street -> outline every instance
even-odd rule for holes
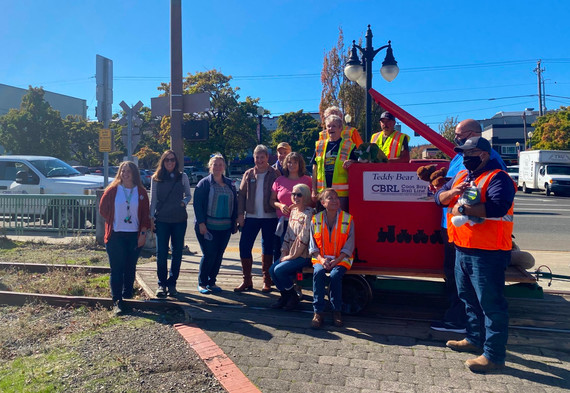
[[[516,195],[515,199],[514,216],[514,233],[516,242],[523,250],[564,251],[570,251],[570,197],[550,196],[547,197],[544,193],[525,194],[520,191]]]

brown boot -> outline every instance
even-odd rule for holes
[[[262,292],[266,292],[266,293],[271,291],[271,287],[273,283],[270,276],[269,269],[273,262],[273,255],[262,255],[262,266],[263,280],[264,284],[263,285]]]
[[[252,290],[253,286],[252,281],[252,266],[253,262],[252,258],[242,258],[241,260],[243,275],[243,282],[238,287],[234,288],[234,292],[240,292]]]
[[[453,340],[451,340],[447,341],[446,346],[451,349],[459,352],[463,352],[482,353],[482,349],[472,344],[465,339],[459,341]]]
[[[334,311],[333,314],[333,322],[334,326],[339,327],[343,327],[343,324],[342,315],[340,311]]]
[[[500,364],[492,362],[483,355],[482,355],[474,359],[470,359],[465,362],[466,367],[470,369],[473,372],[481,373],[485,373],[491,371],[500,369],[504,367],[504,364]]]

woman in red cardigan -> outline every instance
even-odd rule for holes
[[[102,196],[99,208],[101,216],[105,219],[105,243],[111,269],[110,280],[111,292],[114,305],[113,312],[118,315],[126,313],[130,310],[122,300],[133,297],[133,286],[135,278],[136,264],[142,247],[145,243],[147,231],[150,227],[149,202],[148,194],[142,184],[139,170],[133,162],[125,161],[120,164],[117,175],[113,181],[107,188]]]

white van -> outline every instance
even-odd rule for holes
[[[97,189],[103,187],[104,177],[91,175],[83,175],[66,163],[54,157],[42,156],[6,155],[8,156],[0,156],[0,194],[42,194],[95,195]],[[27,206],[22,211],[22,205],[17,208],[13,202],[5,202],[4,205],[0,204],[0,215],[7,216],[20,214],[41,215],[46,222],[53,219],[53,225],[58,227],[68,218],[60,216],[68,216],[71,210],[61,208],[48,210],[48,206],[54,206],[47,199],[45,202]],[[86,205],[84,201],[80,203],[79,199],[74,201],[67,200],[66,206]],[[74,223],[80,226],[84,225],[85,213],[82,220],[77,213]],[[57,217],[53,216],[57,210]],[[93,218],[93,213],[88,216]]]

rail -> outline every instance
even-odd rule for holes
[[[20,235],[27,232],[42,231],[57,232],[61,235],[66,235],[70,232],[94,233],[97,214],[97,200],[95,195],[71,195],[7,194],[2,193],[0,197],[0,227],[4,231]]]

